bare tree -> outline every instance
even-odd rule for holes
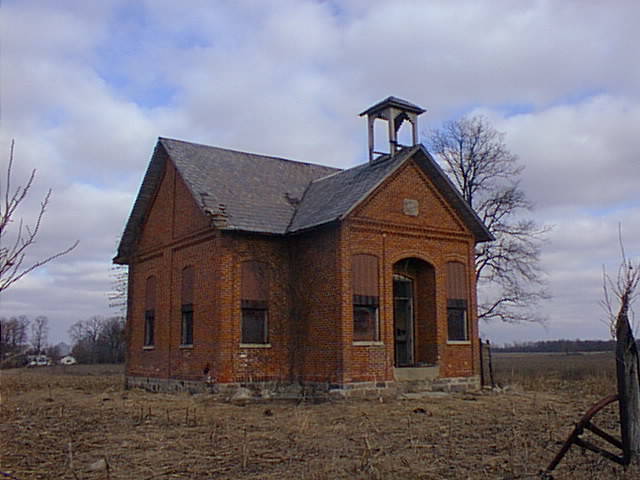
[[[49,330],[48,323],[48,317],[40,315],[34,319],[34,320],[31,324],[31,344],[36,355],[42,354],[47,344]]]
[[[111,363],[118,363],[124,360],[124,317],[111,317],[103,320],[99,337],[99,343],[102,360]]]
[[[87,320],[77,322],[68,330],[73,342],[72,352],[75,358],[81,363],[116,363],[124,361],[124,319],[121,317],[115,317],[105,318],[98,316],[94,316]]]
[[[27,316],[21,315],[22,316],[8,318],[4,317],[0,318],[0,366],[7,360],[25,353],[27,349],[27,330],[30,322]]]
[[[604,297],[601,304],[605,311],[612,338],[617,338],[617,331],[619,327],[620,312],[631,312],[631,305],[639,296],[638,288],[640,285],[640,262],[635,263],[631,260],[627,258],[622,237],[621,225],[619,225],[618,237],[621,255],[621,260],[615,279],[611,278],[603,267],[603,283]]]
[[[433,130],[429,136],[430,151],[436,156],[467,202],[476,212],[497,240],[479,244],[476,250],[476,280],[479,290],[478,318],[486,320],[498,319],[509,322],[544,321],[535,308],[540,301],[549,297],[545,287],[544,273],[540,265],[540,249],[549,227],[537,225],[532,219],[523,218],[522,214],[532,209],[532,205],[520,187],[519,180],[523,167],[518,164],[517,157],[509,151],[504,141],[504,134],[497,132],[483,116],[475,116],[445,123],[442,128]]]
[[[71,251],[78,245],[78,240],[66,248],[43,259],[25,263],[27,252],[35,244],[51,195],[51,188],[46,194],[40,204],[40,208],[35,220],[31,225],[25,224],[22,219],[16,221],[15,216],[18,209],[28,196],[33,185],[36,175],[36,169],[32,171],[25,184],[12,189],[11,181],[14,156],[14,140],[11,144],[4,189],[4,195],[0,194],[1,199],[0,210],[0,293],[32,271]],[[12,225],[16,225],[15,230],[9,235],[9,229]]]

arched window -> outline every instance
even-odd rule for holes
[[[268,268],[266,264],[255,261],[248,261],[241,264],[241,308],[242,312],[241,343],[246,344],[267,344],[269,340],[268,331],[268,301],[269,283]]]
[[[449,262],[446,264],[447,299],[448,337],[448,341],[469,341],[468,324],[468,307],[467,278],[464,264],[460,262]]]
[[[156,297],[156,276],[151,276],[147,278],[145,288],[145,303],[144,326],[144,346],[154,346],[155,342],[155,319]]]
[[[379,324],[379,298],[378,275],[378,260],[376,256],[365,254],[360,254],[352,256],[352,280],[353,302],[353,341],[377,341],[380,339]]]
[[[194,266],[188,266],[182,269],[181,314],[181,345],[193,345],[194,302]]]

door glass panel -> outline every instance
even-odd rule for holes
[[[404,366],[413,364],[413,283],[409,278],[398,277],[394,279],[394,318],[395,340],[395,354],[396,366]]]

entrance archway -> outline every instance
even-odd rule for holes
[[[394,363],[396,367],[431,366],[436,365],[438,360],[437,341],[435,270],[433,266],[424,260],[412,257],[403,259],[395,263],[393,269],[394,323]]]

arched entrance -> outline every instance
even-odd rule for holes
[[[435,285],[435,268],[426,261],[416,258],[406,258],[395,263],[393,269],[394,323],[394,363],[396,367],[431,366],[436,365],[438,360]]]

